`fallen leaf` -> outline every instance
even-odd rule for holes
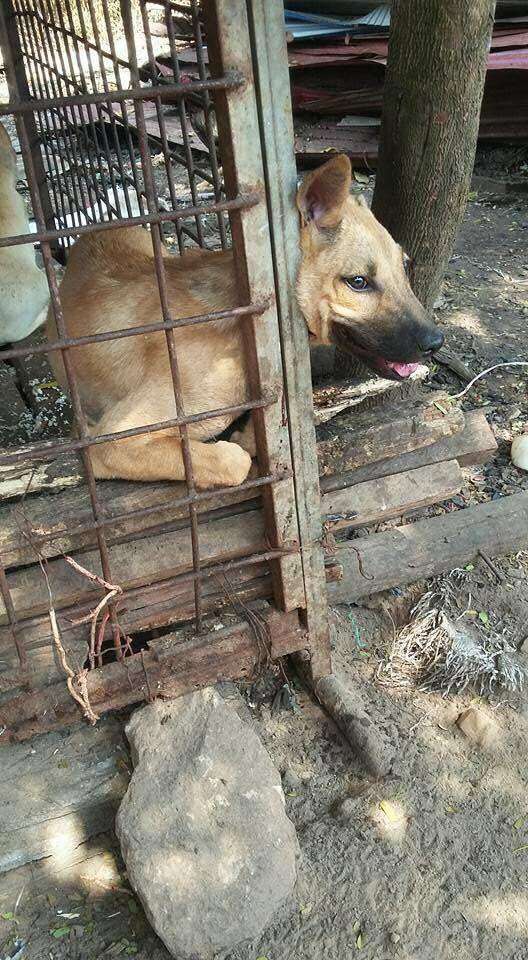
[[[62,927],[51,930],[51,934],[54,938],[59,939],[69,934],[70,930],[69,926]]]
[[[356,946],[357,950],[361,950],[362,949],[364,945],[363,940],[363,935],[361,931],[357,934],[356,941]]]
[[[4,920],[9,921],[13,921],[15,918],[13,913],[11,912],[5,912],[0,914],[0,917]]]
[[[390,801],[386,800],[382,800],[379,805],[382,811],[390,822],[393,823],[399,822],[401,820],[401,816]]]
[[[490,625],[489,624],[489,616],[487,612],[485,611],[480,611],[478,615],[479,620],[486,626]]]
[[[527,818],[523,816],[517,819],[513,824],[514,829],[519,830],[522,828],[525,823]]]

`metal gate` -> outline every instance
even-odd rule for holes
[[[298,225],[294,202],[296,179],[282,0],[190,0],[189,5],[166,0],[121,0],[119,11],[95,0],[2,0],[0,28],[10,96],[0,115],[15,118],[37,233],[0,238],[0,247],[37,241],[47,277],[58,336],[51,344],[41,338],[0,351],[0,360],[19,364],[30,354],[62,351],[74,417],[74,436],[1,451],[0,472],[28,477],[15,513],[3,515],[11,532],[0,545],[1,622],[0,742],[65,722],[81,712],[93,722],[102,710],[158,695],[173,695],[223,677],[247,676],[264,659],[302,650],[316,678],[330,671],[318,484],[307,333],[293,296],[298,254]],[[111,230],[130,224],[149,227],[162,312],[147,326],[71,338],[62,314],[56,262],[65,260],[74,237],[95,230]],[[156,333],[166,336],[176,409],[173,419],[102,436],[90,432],[70,356],[82,344]],[[185,410],[174,330],[189,324],[212,324],[234,317],[242,326],[249,401],[236,406],[190,414]],[[240,306],[182,319],[170,316],[162,245],[165,239],[179,255],[189,246],[234,246]],[[89,453],[95,444],[178,427],[187,477],[184,490],[96,481]],[[256,437],[258,472],[235,489],[196,490],[188,432],[189,424],[222,415],[251,415]],[[47,483],[50,463],[79,456],[83,467],[69,484]],[[169,47],[163,61],[157,61],[149,9],[161,9]],[[141,558],[154,537],[165,561],[137,575],[127,557]],[[189,69],[184,71],[177,26],[180,15],[191,25]],[[221,523],[229,542],[209,539],[210,523]],[[185,629],[158,636],[159,629],[180,622]],[[177,563],[182,542],[188,555],[187,570]],[[48,520],[61,511],[78,522]],[[218,609],[231,612],[227,622],[219,622]],[[196,136],[206,147],[206,155],[196,150]],[[168,197],[160,204],[160,181]],[[185,173],[183,187],[174,170]]]

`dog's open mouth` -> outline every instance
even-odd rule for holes
[[[401,381],[407,379],[417,370],[419,362],[409,362],[390,360],[371,352],[354,340],[349,328],[335,321],[332,325],[332,341],[344,352],[356,356],[382,378]]]

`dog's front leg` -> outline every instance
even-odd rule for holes
[[[162,431],[99,444],[91,448],[90,454],[95,476],[99,479],[123,479],[143,481],[185,480],[185,473],[181,440],[172,433]],[[190,439],[189,444],[195,484],[198,488],[205,489],[221,486],[237,486],[245,480],[251,467],[251,456],[236,443],[224,441],[205,443]]]

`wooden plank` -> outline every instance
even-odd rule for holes
[[[409,450],[414,450],[462,430],[463,418],[458,408],[450,409],[441,405],[443,394],[438,394],[441,409],[430,400],[424,411],[423,403],[417,399],[393,403],[389,410],[376,410],[348,415],[342,414],[334,421],[319,428],[321,436],[318,448],[323,473],[322,490],[358,482],[358,471],[367,471],[367,476],[361,475],[359,479],[366,480],[376,476],[377,462]],[[30,541],[37,535],[57,538],[38,542],[42,553],[49,558],[95,545],[95,533],[88,531],[71,535],[65,532],[71,527],[76,529],[91,522],[92,518],[89,496],[85,487],[61,490],[52,496],[26,497],[23,503],[5,503],[0,506],[0,554],[5,568],[35,562],[35,552]],[[185,495],[184,484],[136,484],[120,481],[103,481],[98,483],[98,494],[107,517],[125,515],[125,520],[108,529],[108,540],[112,542],[154,526],[182,521],[188,517],[188,508],[174,506],[174,501]],[[74,461],[58,472],[53,462],[38,466],[38,478],[52,489],[63,481],[69,486],[81,481],[80,471],[75,472]],[[238,504],[255,497],[257,491],[234,491],[197,504],[197,512],[213,511]],[[17,483],[26,489],[30,474],[30,464],[22,465],[17,480],[5,480],[5,487],[12,493]],[[310,449],[309,431],[314,435],[307,411],[305,416],[297,419],[306,425],[298,434]],[[313,524],[317,524],[319,513],[312,484],[307,484],[307,497],[312,507]],[[143,517],[131,516],[134,509],[159,507],[158,511]],[[402,471],[380,468],[381,475]],[[483,421],[478,430],[491,434]],[[448,450],[441,459],[453,459]],[[339,476],[328,476],[336,473],[346,477],[344,484]],[[475,442],[483,443],[477,430]],[[303,497],[297,492],[298,508]],[[473,432],[467,438],[467,443],[473,442]],[[233,507],[233,513],[246,509]]]
[[[341,475],[324,477],[321,481],[322,492],[349,486],[419,468],[432,464],[454,459],[463,467],[485,463],[494,455],[497,449],[497,443],[483,411],[476,410],[465,413],[465,422],[462,430],[446,436],[434,443],[425,445],[395,457],[369,463],[351,472],[344,471]]]
[[[83,481],[83,474],[80,458],[71,456],[55,459],[44,451],[41,460],[20,460],[15,463],[0,463],[0,501],[7,500],[44,491],[58,491],[68,487],[80,485]],[[24,447],[11,450],[2,450],[0,453],[11,454],[24,452]]]
[[[94,835],[108,829],[129,780],[125,762],[126,755],[122,747],[122,723],[109,717],[95,727],[73,731],[68,737],[55,733],[46,734],[31,753],[22,744],[5,744],[2,754],[3,775],[0,781],[0,874],[32,861],[51,856],[59,851],[65,855]]]
[[[292,465],[289,430],[285,410],[285,391],[280,344],[281,334],[276,301],[274,266],[264,185],[265,181],[257,105],[252,65],[248,13],[245,0],[218,0],[204,5],[203,11],[208,42],[209,67],[213,78],[234,70],[245,79],[243,85],[231,90],[217,91],[213,93],[226,194],[231,197],[248,190],[260,192],[260,202],[244,210],[232,211],[230,220],[237,284],[241,303],[267,301],[269,305],[261,316],[245,319],[242,326],[246,375],[251,394],[256,397],[265,394],[276,396],[277,401],[264,408],[253,410],[252,417],[255,433],[258,463],[265,473],[273,473]],[[267,534],[273,548],[299,541],[294,483],[292,479],[263,488],[262,495]],[[305,606],[303,571],[299,554],[274,561],[271,565],[277,605],[286,611]]]
[[[193,581],[184,582],[169,580],[133,591],[127,595],[126,602],[119,611],[119,621],[122,628],[128,634],[142,633],[174,623],[192,622],[195,615]],[[257,599],[272,597],[271,579],[265,563],[234,568],[224,578],[212,577],[203,579],[203,613],[216,615],[221,620],[226,612],[243,609],[245,605]],[[23,624],[20,634],[26,647],[32,686],[41,686],[51,682],[63,674],[52,639],[49,616],[43,615]],[[90,613],[94,606],[93,602],[72,608],[66,608],[59,612],[58,621],[62,642],[68,662],[74,670],[80,669],[86,661],[89,641],[89,624],[75,625],[72,621]],[[9,693],[21,684],[18,659],[9,628],[0,626],[0,701],[3,693]]]
[[[524,492],[441,516],[423,520],[336,546],[334,560],[342,569],[342,578],[328,584],[329,600],[334,603],[353,602],[365,596],[398,586],[435,576],[473,561],[481,550],[492,557],[511,554],[528,547],[528,492]]]
[[[192,569],[192,555],[190,530],[182,529],[168,532],[127,543],[113,545],[110,549],[110,561],[115,581],[125,590],[177,576]],[[206,566],[208,561],[229,560],[265,549],[263,519],[260,511],[253,511],[245,515],[219,520],[199,527],[201,565]],[[89,602],[101,597],[101,588],[77,572],[61,557],[47,563],[47,571],[56,610],[76,604]],[[38,564],[10,572],[7,577],[13,603],[19,618],[41,614],[49,610],[49,599],[46,581]],[[100,557],[98,551],[93,550],[76,555],[76,560],[92,573],[102,576]],[[3,601],[0,601],[0,624],[7,622]]]
[[[322,499],[322,505],[326,529],[333,531],[348,528],[356,528],[397,517],[416,509],[437,503],[457,494],[464,484],[461,469],[455,459],[432,466],[427,466],[384,478],[369,481],[347,488],[325,494]]]
[[[300,625],[297,611],[270,616],[270,608],[265,607],[258,610],[258,630],[249,622],[239,620],[231,625],[198,637],[194,634],[187,636],[181,631],[151,642],[148,650],[129,658],[123,663],[112,663],[89,673],[86,679],[86,689],[92,708],[100,715],[112,709],[151,699],[153,695],[164,697],[175,697],[196,688],[227,679],[238,679],[252,675],[256,667],[268,657],[277,658],[294,649],[300,651],[306,649],[308,642],[306,632]],[[13,698],[0,705],[0,744],[22,739],[82,719],[79,707],[71,696],[63,680],[41,690]]]
[[[431,396],[425,407],[422,398],[401,401],[382,408],[359,413],[349,412],[321,426],[318,431],[318,447],[319,471],[322,478],[337,477],[378,461],[389,461],[396,455],[401,455],[428,445],[463,430],[464,416],[460,409],[449,404],[442,393]]]
[[[331,672],[329,629],[323,554],[320,541],[321,513],[308,330],[299,308],[295,293],[300,254],[299,219],[296,203],[297,183],[289,71],[284,30],[284,12],[281,0],[253,0],[251,7],[251,22],[253,54],[257,67],[254,73],[261,119],[261,137],[270,230],[275,261],[280,267],[275,274],[275,282],[286,392],[285,397],[290,434],[296,503],[306,603],[306,620],[310,637],[310,669],[314,679]]]
[[[50,558],[65,553],[69,553],[95,545],[97,536],[94,531],[78,529],[93,522],[93,517],[88,490],[84,487],[65,489],[56,494],[25,498],[22,502],[0,504],[0,557],[5,569],[35,562],[37,546],[43,556]],[[187,495],[184,483],[131,483],[124,481],[107,481],[98,483],[99,499],[107,518],[124,516],[123,520],[106,528],[109,545],[141,531],[149,532],[152,528],[177,524],[188,525],[188,506],[177,506],[178,499]],[[255,508],[258,489],[240,491],[235,488],[232,492],[199,502],[196,513],[209,515],[202,520],[213,519],[231,505],[233,513]],[[153,512],[143,516],[133,516],[133,510],[153,508]]]
[[[314,418],[317,425],[326,422],[345,410],[368,405],[374,401],[379,402],[391,402],[400,400],[411,392],[410,388],[415,388],[427,378],[429,371],[427,366],[420,364],[406,381],[398,382],[377,377],[372,378],[358,382],[349,382],[333,383],[316,386],[313,391]]]

